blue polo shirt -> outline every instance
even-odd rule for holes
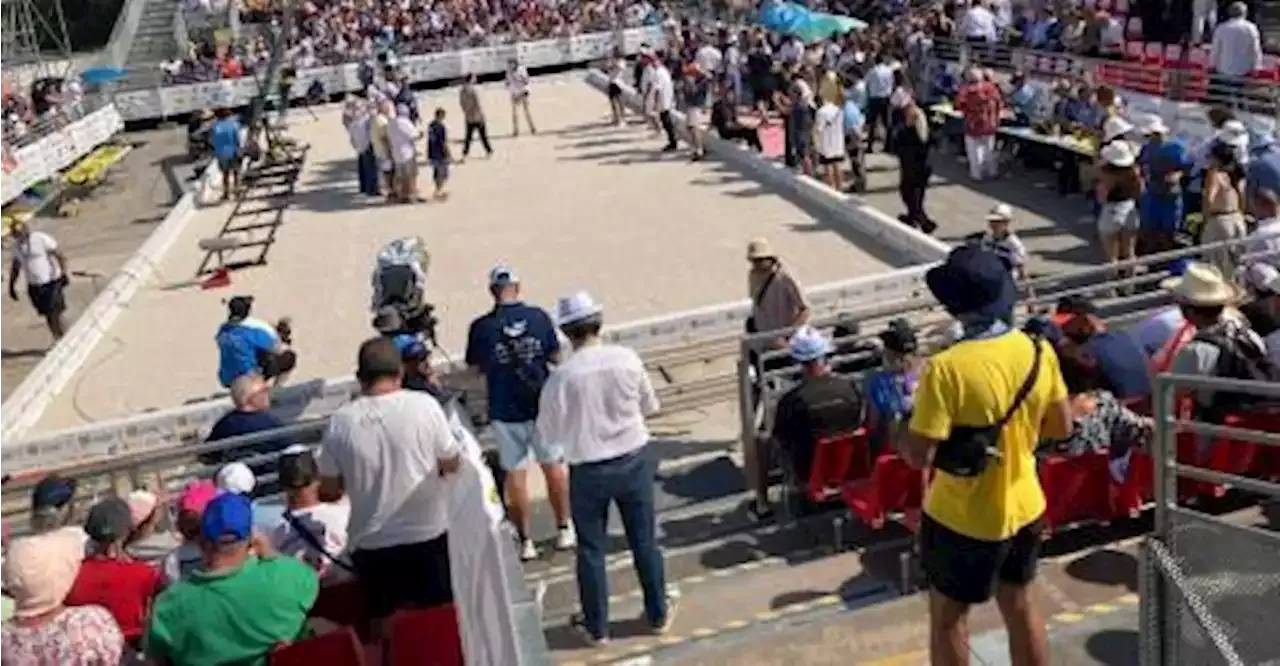
[[[534,420],[537,416],[540,391],[550,373],[550,359],[561,348],[556,329],[549,315],[541,309],[519,302],[499,304],[490,312],[474,320],[469,328],[466,358],[467,365],[479,368],[485,375],[488,392],[490,420],[508,423],[521,423]]]
[[[260,368],[259,358],[260,354],[273,350],[278,342],[278,337],[268,326],[254,320],[246,320],[238,322],[226,322],[218,330],[215,339],[219,352],[218,378],[223,387],[229,387],[236,378],[256,371]]]
[[[1121,401],[1151,395],[1151,380],[1148,367],[1148,359],[1142,348],[1133,337],[1124,333],[1110,331],[1097,334],[1090,338],[1087,346],[1097,360],[1099,369],[1110,391]]]
[[[233,115],[216,121],[211,129],[210,138],[215,156],[220,159],[232,159],[238,155],[240,148],[240,124]]]
[[[434,163],[447,160],[447,134],[445,126],[443,122],[439,120],[434,120],[428,125],[427,138],[427,154],[428,160]]]
[[[1274,144],[1260,150],[1255,150],[1246,170],[1246,195],[1251,203],[1253,195],[1260,189],[1270,189],[1274,192],[1280,193],[1280,144]]]

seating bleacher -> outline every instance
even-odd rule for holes
[[[464,662],[455,605],[447,604],[426,609],[405,609],[398,611],[391,617],[388,649],[392,666],[463,666]]]

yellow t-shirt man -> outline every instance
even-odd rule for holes
[[[1047,504],[1038,479],[1034,451],[1040,437],[1041,424],[1048,408],[1068,396],[1055,351],[1042,339],[1039,374],[1029,394],[1003,429],[998,445],[1004,458],[992,461],[980,476],[967,479],[938,470],[930,486],[924,504],[924,512],[940,525],[962,535],[979,540],[995,542],[1007,540],[1043,515]],[[1004,416],[1031,371],[1035,351],[1031,337],[1019,330],[995,337],[963,341],[933,356],[922,372],[916,393],[909,430],[922,437],[945,442],[954,426],[982,427],[994,424]]]

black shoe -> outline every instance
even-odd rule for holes
[[[668,144],[662,148],[662,152],[666,153],[673,152],[679,149],[676,144]]]
[[[934,221],[927,219],[920,223],[920,228],[923,233],[932,235],[936,230],[938,225]]]

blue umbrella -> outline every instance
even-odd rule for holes
[[[90,68],[81,72],[80,77],[83,82],[87,84],[100,84],[109,82],[124,78],[125,74],[121,69],[107,66]]]

